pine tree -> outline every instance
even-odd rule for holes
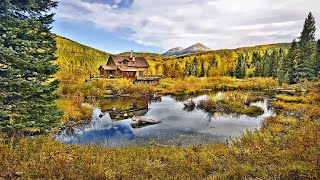
[[[290,84],[296,83],[294,76],[294,72],[295,72],[297,68],[297,64],[298,52],[298,44],[295,39],[294,39],[292,43],[291,44],[288,54],[283,63],[283,70],[286,77],[287,75],[287,81],[284,81]]]
[[[6,0],[0,2],[0,75],[0,80],[1,84],[0,89],[0,94],[1,98],[0,105],[0,126],[1,130],[9,133],[19,130],[28,131],[44,131],[53,127],[59,123],[60,113],[54,103],[54,101],[57,97],[55,91],[58,85],[57,81],[52,81],[52,75],[56,72],[57,67],[51,63],[57,58],[54,55],[56,49],[56,45],[53,36],[50,32],[50,25],[53,21],[53,14],[49,11],[57,6],[57,2],[50,0],[33,1],[35,0],[14,1]]]
[[[249,58],[249,54],[247,53],[245,58],[243,60],[242,64],[241,64],[242,78],[246,77],[246,73],[248,65],[247,63]]]
[[[262,77],[267,77],[269,76],[270,68],[270,62],[269,64],[270,60],[270,56],[268,51],[266,51],[262,58]]]
[[[201,61],[201,68],[200,73],[200,77],[205,77],[206,73],[204,66],[204,61]]]
[[[278,59],[279,63],[278,61],[277,76],[278,80],[280,84],[285,83],[287,83],[289,81],[288,76],[288,72],[287,74],[288,69],[285,67],[286,63],[285,55],[282,49],[280,47]]]
[[[236,79],[237,78],[243,78],[245,77],[246,67],[246,63],[245,58],[242,53],[238,58],[236,67],[235,72]]]
[[[184,72],[184,76],[188,77],[189,76],[191,75],[191,68],[188,62],[186,62]]]
[[[256,52],[254,52],[252,56],[252,66],[255,67],[254,76],[255,77],[261,77],[262,75],[262,65],[261,54]]]
[[[275,77],[273,78],[277,77],[277,72],[279,60],[278,62],[278,56],[279,56],[277,51],[275,49],[271,54],[269,61],[269,70],[268,77]]]
[[[195,56],[192,64],[191,67],[191,75],[197,77],[198,75],[198,61],[196,57]]]
[[[320,38],[317,42],[317,49],[316,58],[314,66],[315,70],[315,73],[318,78],[320,78]]]
[[[315,24],[315,20],[311,12],[310,12],[308,16],[305,21],[303,29],[299,38],[300,42],[299,41],[297,64],[296,63],[297,68],[295,72],[294,73],[294,81],[296,82],[302,79],[312,80],[315,76],[315,72],[313,67],[315,60],[315,43],[316,45],[315,33],[316,29]]]

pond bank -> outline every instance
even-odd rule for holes
[[[56,137],[64,142],[70,143],[91,144],[91,143],[109,145],[116,148],[118,142],[120,147],[131,145],[147,144],[154,141],[160,144],[166,145],[170,144],[175,145],[179,144],[186,145],[200,144],[219,141],[224,143],[231,136],[236,136],[248,129],[252,129],[259,128],[262,120],[266,117],[270,116],[274,113],[268,106],[268,102],[262,98],[258,98],[256,102],[245,108],[245,110],[251,107],[258,106],[262,113],[251,117],[239,112],[238,113],[225,111],[225,113],[211,111],[205,111],[200,108],[190,109],[186,108],[184,104],[188,99],[199,103],[212,97],[216,97],[218,93],[194,96],[164,96],[156,100],[148,100],[147,98],[137,99],[124,97],[114,98],[103,98],[98,103],[99,110],[95,111],[92,122],[85,125],[78,126],[73,126],[75,133],[70,135],[65,130]],[[162,123],[137,129],[130,126],[131,118],[133,115],[141,116],[163,122]],[[102,110],[104,116],[99,116]],[[237,92],[228,92],[232,94]]]

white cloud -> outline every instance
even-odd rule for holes
[[[141,44],[161,47],[164,51],[172,47],[181,46],[186,47],[197,42],[203,43],[214,49],[229,48],[266,43],[273,43],[286,41],[290,42],[293,38],[297,37],[302,29],[304,19],[309,11],[312,11],[318,21],[317,26],[320,32],[320,11],[316,8],[320,7],[320,0],[285,0],[281,1],[275,0],[177,0],[135,0],[130,8],[118,8],[122,0],[114,0],[112,4],[105,4],[81,0],[61,0],[56,17],[69,21],[74,21],[89,22],[100,28],[110,31],[116,31],[122,28],[128,28],[133,32],[125,38]]]

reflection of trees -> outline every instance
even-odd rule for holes
[[[194,99],[190,99],[182,104],[184,104],[184,106],[183,110],[188,111],[186,112],[190,112],[193,111],[196,107],[196,103],[192,100]]]
[[[114,110],[125,111],[135,109],[147,109],[148,107],[148,98],[141,98],[123,97],[117,97],[115,98],[105,98],[100,100],[98,104],[101,109],[103,112],[108,111]]]
[[[89,127],[91,127],[91,123],[89,122],[85,122],[87,123],[83,123],[75,125],[69,125],[65,126],[65,127],[62,132],[61,130],[58,134],[59,135],[67,136],[72,137],[77,137],[79,132],[82,132]]]
[[[183,102],[189,99],[192,99],[197,97],[203,95],[203,93],[199,93],[195,95],[182,95],[170,96],[171,98],[179,102]]]
[[[113,120],[119,120],[131,117],[135,114],[138,115],[143,115],[147,112],[148,108],[148,98],[144,97],[145,98],[141,98],[121,97],[118,97],[114,98],[105,98],[100,100],[99,102],[99,106],[103,112],[108,112]],[[146,111],[145,113],[142,111]]]
[[[195,107],[193,106],[185,106],[183,109],[184,111],[191,112],[195,110]]]
[[[162,102],[162,98],[159,96],[155,97],[149,98],[149,103],[153,103]]]
[[[232,111],[230,111],[226,109],[214,109],[210,110],[198,108],[196,109],[200,109],[207,114],[208,118],[210,118],[210,120],[213,118],[224,116],[228,116],[233,118],[237,118],[241,116],[243,114],[236,113]]]

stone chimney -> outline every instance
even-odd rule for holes
[[[131,53],[130,58],[133,59],[133,50],[131,50]]]

